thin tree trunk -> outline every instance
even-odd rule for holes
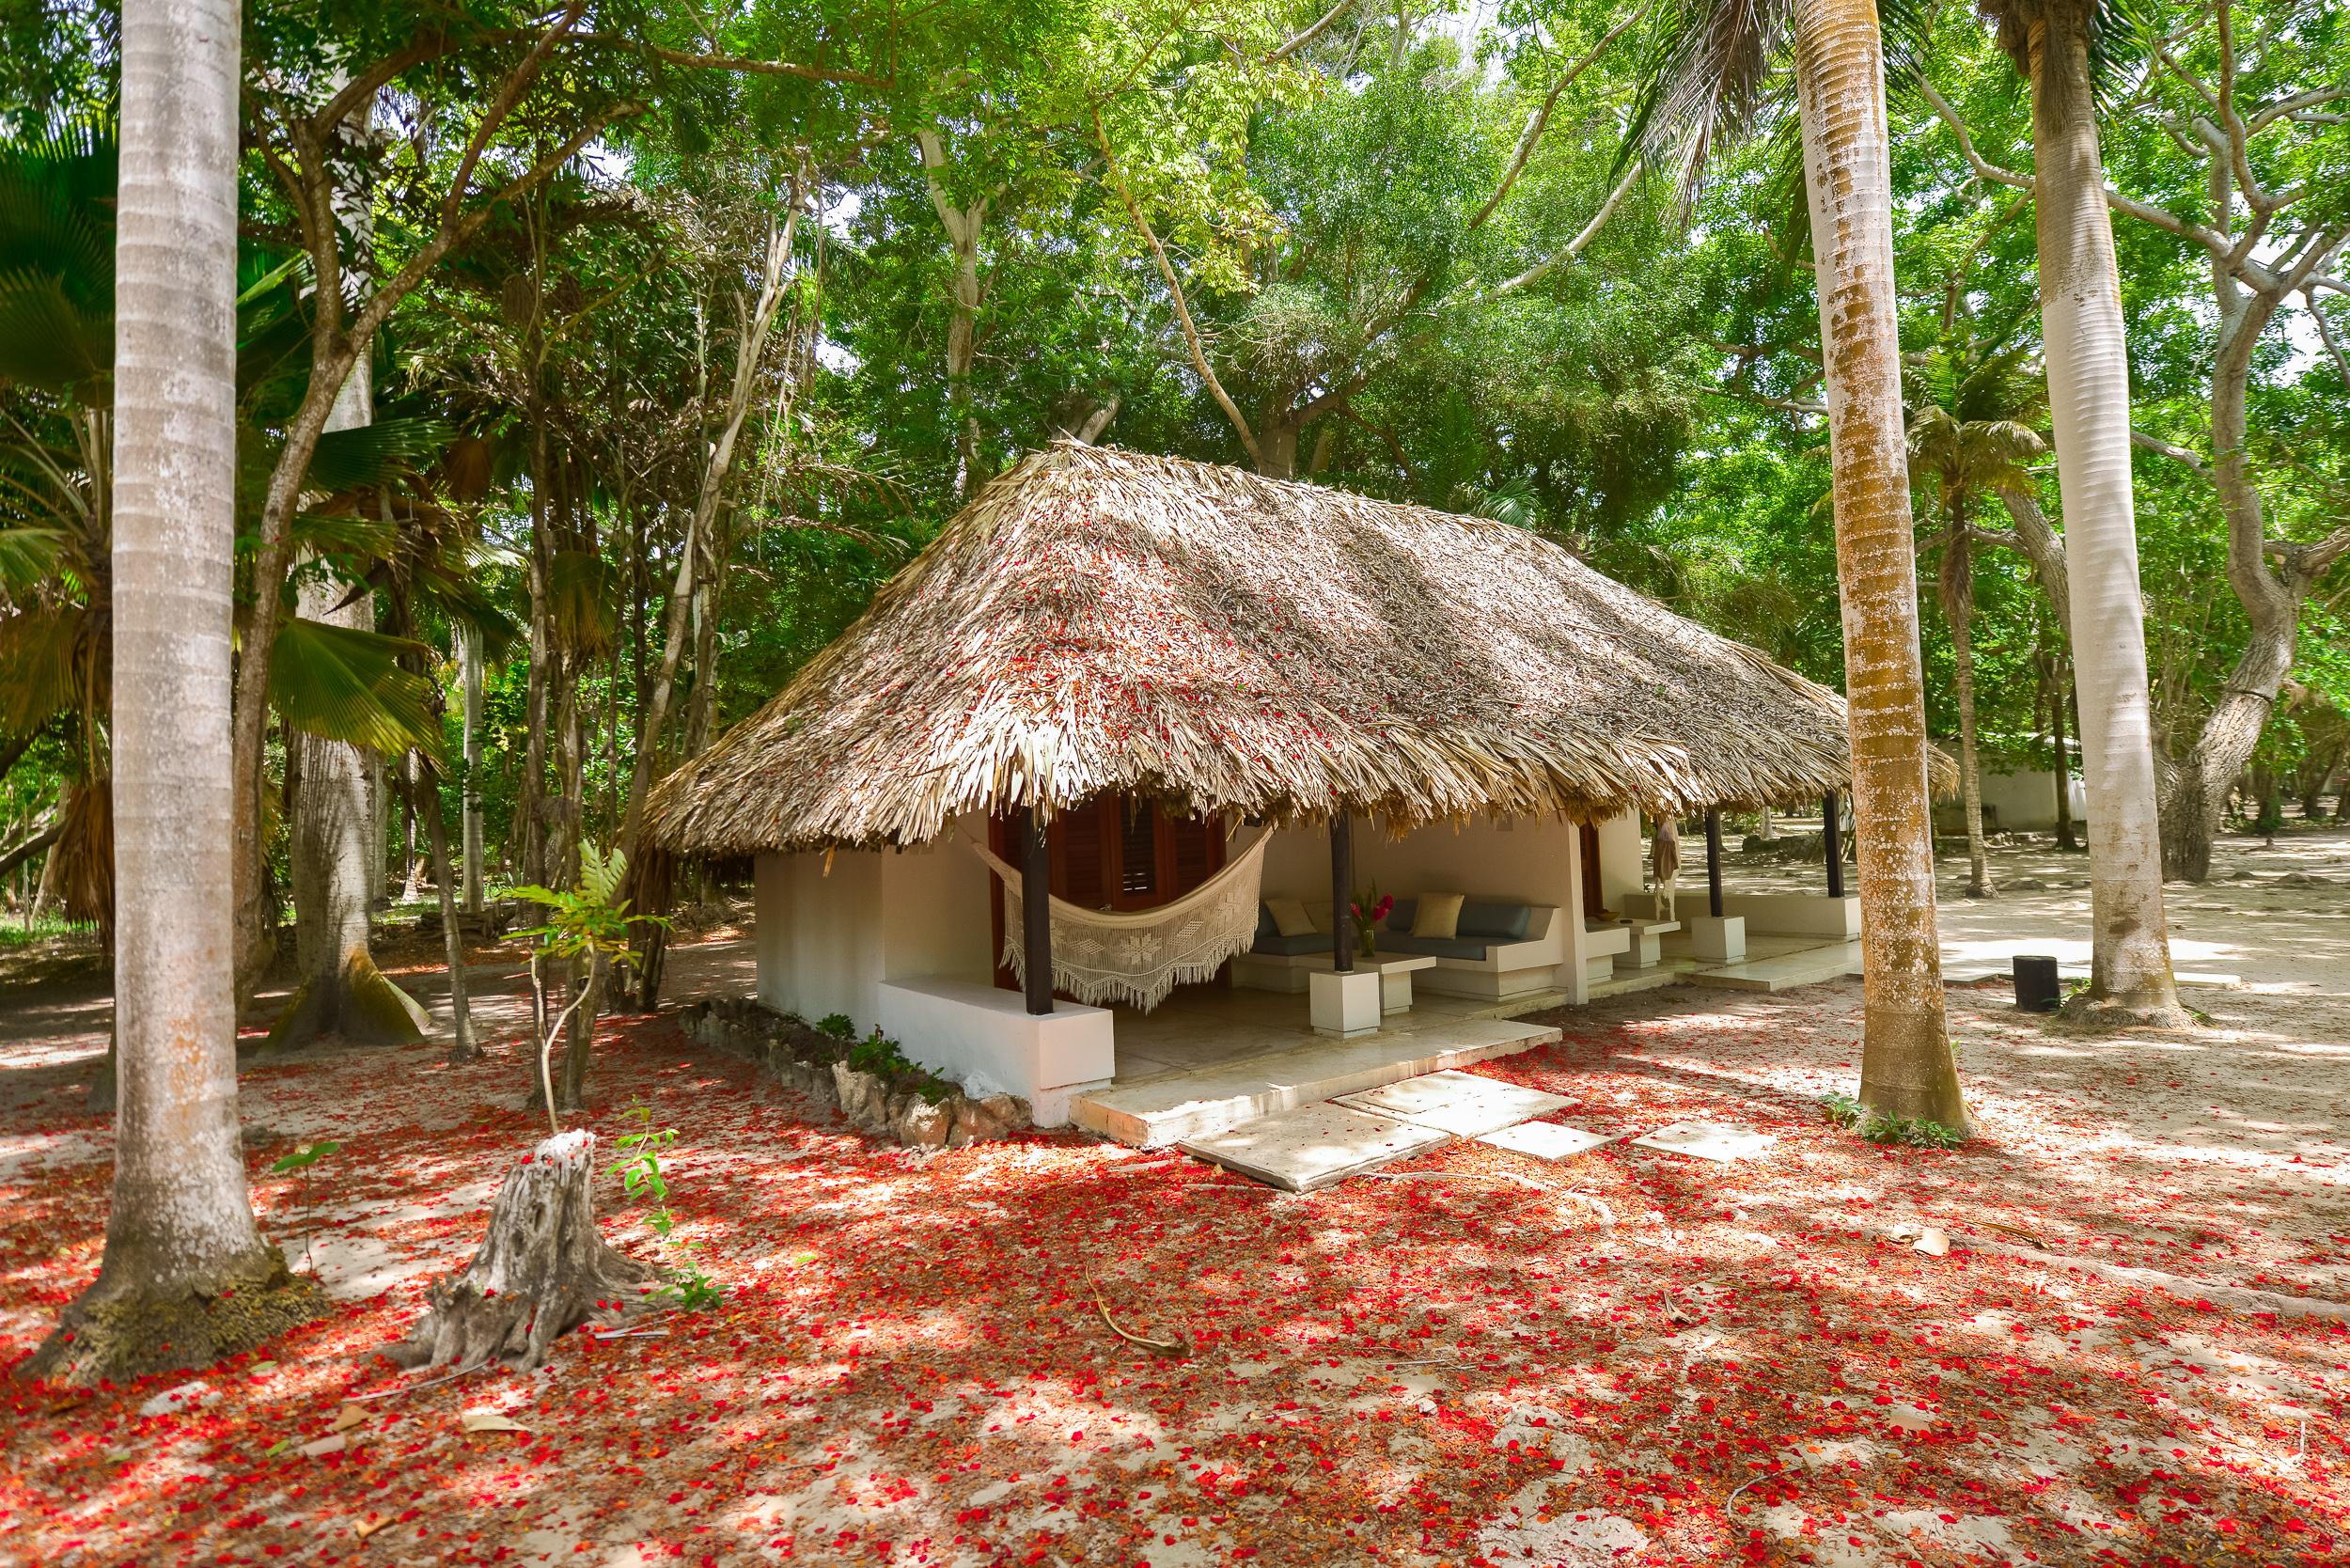
[[[782,299],[786,263],[791,254],[799,214],[795,199],[781,227],[771,235],[761,290],[756,306],[742,324],[733,385],[717,440],[713,443],[693,514],[689,517],[677,573],[666,609],[663,657],[641,713],[641,731],[619,845],[633,860],[636,856],[644,809],[685,642],[687,614],[697,580],[697,557],[714,521],[732,465],[735,444],[749,408],[765,341]]]
[[[112,553],[112,783],[119,884],[116,980],[119,1070],[112,1195],[101,1273],[31,1359],[31,1374],[84,1381],[210,1363],[313,1316],[323,1301],[313,1282],[294,1280],[254,1221],[239,1134],[235,1062],[236,775],[231,728],[231,645],[236,491],[235,326],[240,22],[228,0],[128,0],[121,18],[121,149],[118,216],[116,491]]]
[[[483,692],[482,653],[478,635],[462,627],[457,634],[461,666],[462,714],[462,851],[463,861],[463,902],[466,913],[477,916],[482,912],[484,889],[484,851],[480,781],[481,760],[481,714]]]
[[[1966,1114],[1949,1040],[1935,917],[1928,760],[1893,265],[1889,159],[1879,24],[1870,0],[1797,0],[1794,11],[1796,73],[1814,243],[1831,445],[1831,472],[1846,662],[1865,987],[1860,1100],[1871,1111],[1966,1127]]]
[[[451,867],[436,776],[427,768],[412,769],[412,807],[425,814],[443,928],[446,960],[448,970],[453,1043],[448,1059],[454,1064],[475,1060],[482,1055],[473,1036],[465,966],[464,936]]]
[[[2072,813],[2070,795],[2071,781],[2066,715],[2070,701],[2069,660],[2060,656],[2056,665],[2056,677],[2050,698],[2052,737],[2055,759],[2057,849],[2075,852],[2081,848]]]
[[[554,651],[551,645],[545,538],[546,518],[542,500],[534,494],[533,542],[528,578],[529,614],[525,706],[526,733],[509,839],[510,845],[518,842],[523,882],[544,886],[550,880],[546,849],[546,822],[543,807],[550,676]]]
[[[1962,806],[1969,865],[1968,898],[1983,899],[1997,896],[1990,878],[1983,833],[1971,629],[1974,602],[1971,574],[1971,551],[1965,501],[1946,498],[1951,513],[1946,536],[1939,585],[1953,648],[1954,685],[1960,721]]]
[[[2129,381],[2118,276],[2097,131],[2089,43],[2090,0],[2052,0],[2030,24],[2028,38],[2036,156],[2034,191],[2045,357],[2066,538],[2067,610],[2081,698],[2081,740],[2088,793],[2093,932],[2091,985],[2082,1006],[2118,1019],[2184,1025],[2171,971],[2163,899],[2153,736],[2131,476]]]
[[[964,498],[979,485],[979,426],[972,408],[971,376],[975,358],[976,317],[982,296],[976,254],[991,198],[981,195],[961,209],[951,203],[937,173],[947,163],[943,144],[933,132],[925,130],[916,136],[929,197],[948,234],[954,263],[946,357],[949,421],[954,431],[957,453],[956,497]]]

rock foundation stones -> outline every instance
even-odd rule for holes
[[[751,1060],[784,1085],[837,1109],[859,1131],[917,1149],[959,1148],[1007,1137],[1032,1125],[1030,1107],[1021,1097],[1001,1093],[974,1098],[958,1091],[934,1104],[875,1074],[850,1067],[843,1043],[750,998],[722,998],[695,1003],[678,1014],[679,1027],[697,1043]]]

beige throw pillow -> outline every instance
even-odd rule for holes
[[[1465,894],[1423,894],[1418,899],[1411,933],[1413,937],[1452,938],[1457,936],[1460,915],[1465,902]]]
[[[1310,933],[1315,929],[1301,900],[1275,898],[1263,901],[1280,936],[1291,937]]]

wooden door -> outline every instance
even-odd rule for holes
[[[1604,906],[1600,860],[1600,836],[1596,825],[1580,823],[1575,824],[1579,838],[1583,917],[1587,919],[1597,918]]]
[[[1086,908],[1131,912],[1157,907],[1192,891],[1223,868],[1227,855],[1222,819],[1172,816],[1154,802],[1112,792],[1059,814],[1047,835],[1053,895]],[[1008,862],[1018,863],[1009,819],[998,817],[990,823],[990,848]],[[993,950],[1001,958],[1005,929],[1001,891],[993,902]],[[1010,965],[999,962],[995,975],[997,987],[1016,990],[1018,983]]]

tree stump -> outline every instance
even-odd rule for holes
[[[595,1138],[581,1129],[547,1137],[508,1175],[494,1200],[485,1240],[464,1270],[433,1283],[427,1295],[429,1312],[388,1355],[402,1366],[478,1368],[494,1357],[509,1358],[522,1371],[541,1365],[556,1338],[593,1317],[618,1318],[659,1271],[611,1247],[600,1234],[592,1211]]]

